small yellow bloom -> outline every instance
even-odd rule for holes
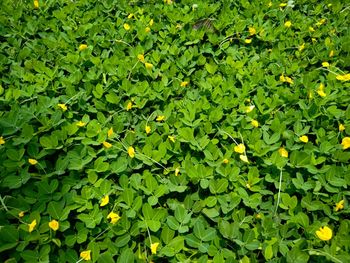
[[[114,133],[113,127],[112,127],[108,130],[107,134],[108,138],[112,137]]]
[[[229,160],[225,158],[222,162],[225,164],[228,164],[229,162]]]
[[[311,32],[315,32],[315,30],[311,25],[309,28],[310,33]]]
[[[149,23],[149,26],[152,26],[154,24],[154,20],[152,18]]]
[[[138,54],[137,56],[138,60],[142,62],[143,64],[145,61],[145,59],[143,54]]]
[[[0,145],[1,145],[5,144],[5,140],[1,135],[0,140]]]
[[[322,62],[322,66],[327,68],[328,67],[331,65],[327,62]]]
[[[145,30],[146,33],[149,33],[151,31],[150,27],[146,27]]]
[[[286,82],[286,80],[283,74],[282,74],[279,79],[280,79],[281,82]]]
[[[171,0],[164,0],[164,3],[167,3],[169,5],[173,3],[173,1]]]
[[[132,158],[136,157],[135,156],[135,149],[131,146],[129,146],[128,151],[127,149],[128,155]]]
[[[250,36],[252,36],[256,34],[256,29],[254,27],[250,27],[248,28]]]
[[[298,50],[301,51],[305,49],[305,43],[303,43],[303,44],[299,46]]]
[[[342,200],[337,203],[336,204],[335,210],[336,212],[344,208],[344,202],[346,201]]]
[[[84,260],[86,261],[91,260],[91,250],[85,250],[87,251],[83,251],[80,253],[80,257]]]
[[[279,6],[282,7],[286,7],[287,5],[287,3],[280,3]]]
[[[251,123],[252,126],[256,128],[259,126],[259,122],[256,120],[252,120]]]
[[[130,27],[131,28],[129,24],[125,23],[124,22],[123,28],[124,26],[124,29],[128,31],[129,29],[130,31]]]
[[[325,88],[323,84],[324,83],[320,83],[319,88],[318,86],[317,93],[320,95],[318,96],[325,97],[326,96],[326,92],[325,94],[324,89]]]
[[[245,43],[249,44],[253,41],[252,40],[251,38],[247,38],[246,40],[245,38]]]
[[[271,7],[272,6],[272,2],[271,1],[268,3],[268,7]]]
[[[34,3],[34,8],[37,9],[39,8],[39,1],[38,0],[34,0],[33,5]]]
[[[326,19],[324,18],[320,20],[315,24],[318,26],[319,26],[323,25],[326,21]]]
[[[169,134],[168,139],[174,143],[175,143],[175,137],[174,136],[170,136]]]
[[[21,211],[18,213],[18,217],[21,218],[24,216],[25,212],[23,211]]]
[[[130,19],[135,15],[132,13],[130,13],[127,18]]]
[[[87,44],[81,44],[79,47],[79,51],[82,51],[88,48]]]
[[[79,127],[83,127],[87,124],[84,122],[80,121],[75,124]]]
[[[285,81],[288,83],[293,84],[294,83],[292,79],[289,77],[285,77]]]
[[[109,195],[104,195],[106,196],[102,197],[100,205],[101,207],[106,206],[109,202]]]
[[[179,167],[178,166],[175,170],[175,176],[178,176],[180,171]]]
[[[307,143],[308,141],[308,136],[304,135],[300,137],[299,136],[299,140],[302,142]]]
[[[114,224],[118,222],[121,218],[117,213],[111,212],[107,215],[107,219],[110,219],[110,223]]]
[[[349,81],[350,79],[350,73],[343,75],[337,75],[336,78],[338,80],[345,81]]]
[[[339,131],[341,132],[345,130],[345,126],[343,124],[339,124]]]
[[[156,243],[152,243],[151,246],[151,250],[152,254],[156,254],[157,253],[157,249],[159,245],[159,244],[157,241]]]
[[[332,237],[332,230],[327,226],[323,226],[325,227],[320,227],[320,229],[316,231],[316,234],[318,238],[324,241],[327,241],[331,239]]]
[[[292,25],[291,21],[286,21],[284,24],[285,27],[290,28]]]
[[[132,102],[128,102],[127,106],[126,107],[127,112],[128,111],[132,109],[133,106]]]
[[[281,156],[287,158],[288,158],[288,152],[289,151],[285,150],[286,149],[282,147],[280,148],[279,148],[278,152],[280,155]]]
[[[247,182],[246,186],[249,190],[251,187],[252,186],[248,183]]]
[[[145,129],[146,134],[149,134],[151,131],[151,127],[147,125],[146,124]]]
[[[315,38],[311,38],[311,39],[313,43],[317,42],[317,39]]]
[[[37,224],[37,222],[35,218],[28,226],[28,230],[30,234],[34,229]]]
[[[52,230],[57,231],[59,228],[59,222],[55,220],[53,220],[49,222],[49,226]]]
[[[253,110],[255,107],[255,105],[249,105],[251,106],[247,106],[245,109],[245,112],[248,113],[250,113],[252,110],[253,112]]]
[[[66,104],[57,104],[57,105],[62,111],[66,111],[67,109],[67,108]]]
[[[350,148],[350,137],[345,137],[342,139],[342,143],[341,144],[343,149],[347,149]]]
[[[146,62],[145,65],[146,69],[151,70],[153,68],[153,64],[149,63]]]
[[[249,163],[248,159],[246,155],[241,155],[239,156],[242,161],[246,163]]]
[[[108,142],[105,141],[102,143],[105,148],[108,149],[112,147],[112,144]]]
[[[188,81],[184,81],[182,82],[181,82],[180,86],[183,87],[187,86],[189,83]]]
[[[242,144],[239,144],[234,147],[234,151],[238,153],[240,153],[240,154],[245,152],[245,145],[241,143]]]
[[[329,57],[333,57],[334,55],[334,51],[332,49],[329,54]]]
[[[158,117],[157,115],[156,121],[160,122],[165,120],[165,116],[163,115],[159,115]]]
[[[35,159],[30,159],[32,158],[28,159],[28,161],[31,165],[35,165],[39,162]]]

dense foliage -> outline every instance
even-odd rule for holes
[[[350,223],[348,206],[350,181],[350,6],[343,0],[326,1],[306,0],[284,2],[239,0],[207,1],[125,1],[115,0],[17,1],[5,0],[0,3],[0,237],[1,262],[129,262],[350,262]]]

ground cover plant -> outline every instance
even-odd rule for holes
[[[344,1],[203,1],[121,1],[113,0],[91,1],[16,1],[4,0],[0,5],[0,262],[216,262],[350,262],[350,223],[348,206],[350,179],[350,5]]]

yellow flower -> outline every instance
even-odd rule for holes
[[[344,208],[344,202],[346,201],[342,200],[337,203],[336,204],[335,210],[336,212]]]
[[[285,27],[290,28],[292,25],[291,21],[286,21],[284,24]]]
[[[175,143],[175,137],[174,136],[170,136],[169,134],[168,139],[174,143]]]
[[[158,117],[157,115],[156,121],[160,122],[165,120],[165,116],[163,115],[159,115]]]
[[[107,135],[109,139],[114,133],[113,128],[113,127],[112,127],[108,130]]]
[[[105,141],[102,143],[104,147],[108,149],[112,147],[112,144],[108,142]]]
[[[57,231],[59,228],[59,222],[55,220],[53,220],[49,222],[49,226],[52,230]]]
[[[305,43],[303,43],[303,44],[299,46],[298,50],[301,51],[305,49]]]
[[[308,141],[308,136],[304,135],[300,137],[299,136],[299,140],[302,142],[307,143]]]
[[[84,122],[80,121],[75,124],[79,127],[83,127],[87,124]]]
[[[222,162],[225,164],[228,164],[229,162],[229,160],[225,158]]]
[[[339,131],[341,132],[345,130],[345,126],[343,124],[339,124]]]
[[[30,159],[32,158],[28,159],[28,161],[31,165],[35,165],[39,162],[35,159]]]
[[[152,243],[151,246],[151,250],[152,254],[156,254],[157,252],[157,248],[159,245],[159,244],[157,241],[156,243]]]
[[[329,57],[333,57],[334,55],[334,51],[332,49],[329,54]]]
[[[342,139],[342,143],[341,144],[343,149],[347,149],[350,148],[350,137],[345,137]]]
[[[242,161],[248,163],[249,163],[248,159],[246,155],[241,155],[239,156]]]
[[[320,227],[320,229],[316,231],[316,234],[318,238],[324,241],[327,241],[331,239],[332,237],[332,230],[327,226],[323,226],[325,227]]]
[[[82,51],[88,48],[87,44],[81,44],[79,47],[79,51]]]
[[[293,80],[289,77],[285,77],[285,81],[288,83],[293,84]]]
[[[151,127],[147,125],[146,124],[145,129],[146,134],[149,134],[151,131]]]
[[[0,145],[1,145],[5,144],[5,140],[1,135],[0,140]]]
[[[272,2],[271,1],[268,3],[268,7],[271,7],[272,6]]]
[[[34,229],[37,224],[37,222],[35,218],[28,226],[28,230],[30,234]]]
[[[130,19],[135,15],[132,13],[130,13],[127,18]]]
[[[133,106],[132,102],[128,102],[127,106],[126,107],[127,112],[128,111],[132,109]]]
[[[111,219],[110,222],[110,223],[114,224],[118,222],[121,218],[117,213],[111,212],[107,215],[107,219]]]
[[[250,27],[248,28],[250,36],[252,36],[256,34],[256,29],[254,27]]]
[[[34,8],[37,9],[39,8],[39,1],[38,0],[34,0],[33,5],[34,3]]]
[[[182,82],[181,82],[180,86],[183,87],[187,86],[189,83],[188,81],[184,81]]]
[[[170,4],[169,5],[173,3],[172,0],[164,0],[164,3]]]
[[[313,38],[311,39],[313,43],[317,42],[317,39],[315,38]]]
[[[151,69],[153,68],[153,64],[149,63],[146,62],[145,65],[146,69],[150,70]]]
[[[323,83],[321,83],[318,88],[317,90],[317,94],[318,92],[319,96],[324,97],[326,96],[326,93],[324,91],[324,87]]]
[[[322,66],[325,67],[329,67],[331,65],[327,62],[322,62]]]
[[[150,27],[146,27],[145,30],[146,33],[149,33],[151,31]]]
[[[58,107],[61,108],[62,111],[66,111],[67,109],[67,108],[66,104],[57,104]]]
[[[322,19],[315,24],[318,26],[320,26],[326,22],[326,19],[324,18]]]
[[[175,170],[175,176],[178,176],[180,171],[179,167],[178,166]]]
[[[145,61],[145,59],[143,54],[138,54],[137,56],[138,60],[142,62],[143,64]]]
[[[286,150],[282,147],[280,148],[279,148],[278,152],[280,155],[281,156],[287,158],[288,158],[288,151]]]
[[[84,260],[86,261],[91,260],[91,250],[85,250],[87,251],[83,251],[80,253],[80,257]]]
[[[133,147],[131,146],[129,146],[128,151],[127,149],[128,155],[132,158],[136,157],[135,156],[135,151]]]
[[[251,123],[252,126],[256,128],[259,126],[259,122],[256,120],[252,120]]]
[[[244,153],[245,151],[245,145],[241,143],[242,144],[239,144],[234,147],[234,151],[238,153]]]
[[[149,26],[152,26],[154,24],[154,20],[152,18],[149,23]]]
[[[338,80],[345,81],[349,81],[350,79],[350,73],[343,75],[337,75],[336,78]]]
[[[314,28],[310,26],[309,29],[310,32],[315,32],[315,29]]]
[[[248,113],[252,111],[255,107],[254,105],[249,105],[251,106],[248,106],[245,108],[245,112]]]
[[[102,197],[100,205],[101,207],[106,206],[109,202],[109,195],[104,195],[106,196]]]
[[[286,7],[287,5],[287,3],[280,3],[279,6],[282,7]]]
[[[250,44],[252,41],[252,39],[248,38],[246,40],[245,38],[245,43]]]
[[[131,29],[129,28],[131,28],[129,24],[125,23],[123,26],[126,31],[127,29],[127,31]]]
[[[18,217],[22,218],[24,216],[25,212],[24,211],[20,211],[18,214]]]

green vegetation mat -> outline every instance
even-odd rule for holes
[[[291,0],[287,2],[249,0],[196,1],[49,0],[45,1],[3,0],[0,4],[0,261],[8,263],[23,262],[98,262],[102,263],[161,262],[253,262],[350,262],[350,219],[349,214],[350,158],[350,4],[346,1]]]

